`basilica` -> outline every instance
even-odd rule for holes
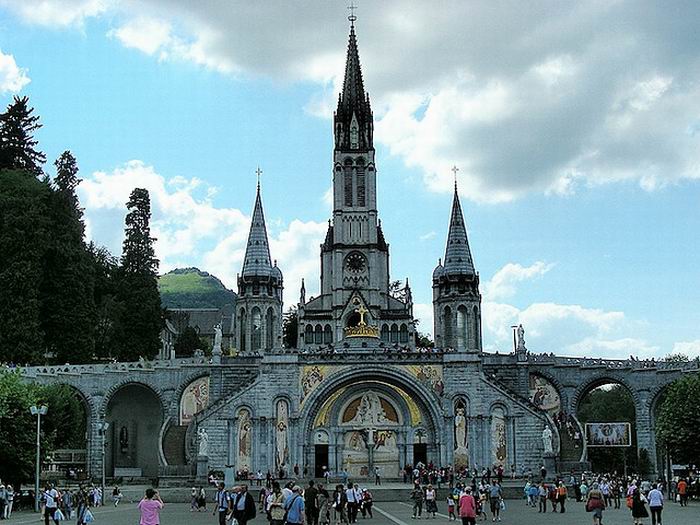
[[[308,298],[302,281],[298,298],[298,339],[293,349],[282,346],[283,274],[270,253],[260,186],[256,195],[244,261],[238,277],[238,300],[215,330],[212,356],[181,359],[166,357],[152,361],[23,368],[26,381],[64,384],[74,389],[85,410],[87,434],[85,451],[71,451],[70,458],[83,464],[88,476],[131,479],[179,477],[187,480],[226,470],[294,473],[296,465],[319,477],[326,471],[360,477],[379,472],[383,477],[396,478],[403,467],[419,463],[474,468],[517,466],[518,473],[545,465],[550,473],[587,469],[587,447],[596,445],[576,417],[582,399],[592,390],[604,384],[619,384],[629,392],[635,405],[635,421],[619,444],[644,451],[658,472],[662,467],[653,429],[656,411],[665,388],[678,377],[700,367],[700,360],[687,363],[561,357],[527,350],[523,327],[518,328],[512,354],[487,353],[482,350],[482,315],[479,279],[469,245],[463,212],[455,186],[444,250],[432,275],[435,349],[417,347],[411,287],[391,289],[389,247],[379,219],[372,108],[363,80],[353,16],[351,19],[344,80],[333,122],[334,143],[332,168],[333,210],[320,251],[320,294]]]

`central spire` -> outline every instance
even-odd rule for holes
[[[243,265],[242,272],[243,277],[258,276],[270,276],[273,270],[271,262],[268,240],[261,197],[260,184],[258,180],[256,195],[251,224]]]
[[[444,261],[444,272],[447,274],[474,274],[475,270],[468,241],[466,227],[459,199],[456,179],[455,184],[452,208]]]

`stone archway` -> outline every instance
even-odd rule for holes
[[[106,404],[105,419],[109,426],[106,443],[106,473],[115,477],[158,477],[160,450],[159,439],[164,413],[161,400],[154,390],[142,383],[126,383],[118,388],[111,396]]]
[[[328,469],[338,472],[346,468],[349,474],[356,476],[372,475],[375,466],[379,467],[382,475],[386,477],[395,477],[406,464],[412,464],[417,454],[422,454],[422,461],[432,461],[439,464],[445,460],[442,445],[440,421],[441,411],[432,394],[398,370],[384,369],[345,370],[328,377],[305,402],[300,417],[302,424],[305,445],[302,454],[305,463],[315,470],[315,461],[327,459]],[[328,436],[328,443],[315,443],[314,438],[320,432]],[[328,446],[328,458],[323,458],[318,452]],[[417,428],[422,429],[419,436],[414,432]]]

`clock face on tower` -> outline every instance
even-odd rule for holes
[[[364,272],[366,268],[366,261],[365,256],[358,252],[353,252],[347,256],[345,262],[345,266],[348,272],[352,274],[358,274]]]

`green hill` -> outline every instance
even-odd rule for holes
[[[237,296],[235,292],[226,288],[218,278],[206,272],[201,271],[197,268],[185,268],[173,270],[159,277],[158,285],[163,306],[170,308],[220,308],[226,305],[234,304]]]

